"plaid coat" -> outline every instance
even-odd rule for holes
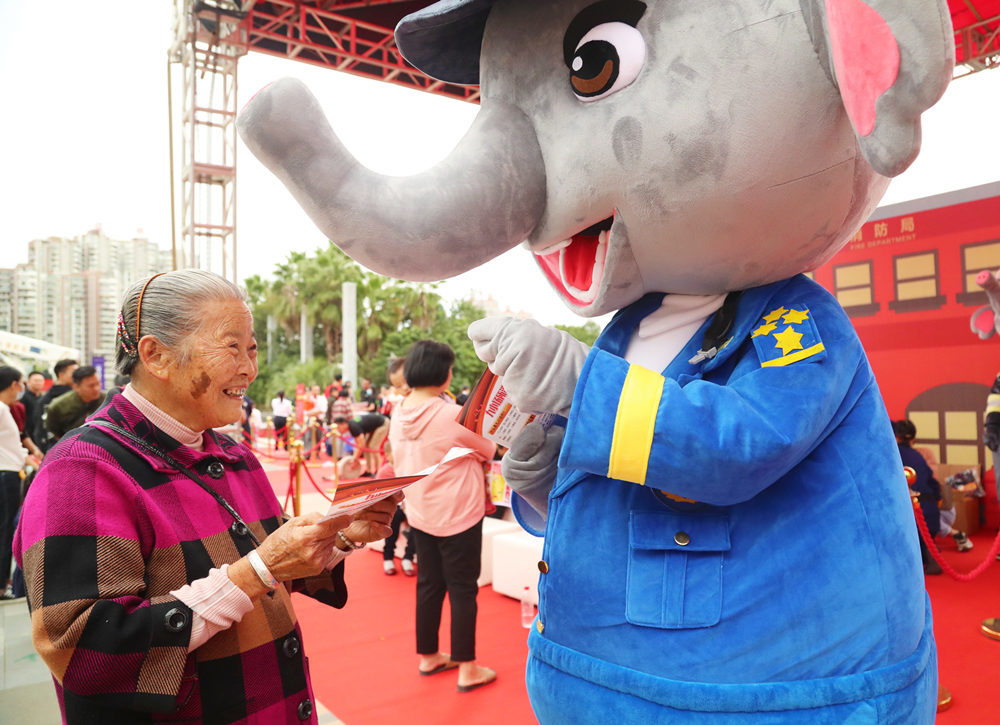
[[[216,723],[316,723],[308,667],[288,589],[300,591],[338,608],[347,602],[342,563],[329,574],[281,587],[261,599],[239,624],[217,634],[193,653],[188,653],[192,611],[168,592],[207,575],[211,568],[236,561],[254,548],[251,540],[213,498],[190,479],[106,429],[82,428],[67,435],[48,455],[26,498],[13,550],[26,576],[34,645],[52,671],[65,722],[110,724],[174,721]],[[256,458],[244,446],[210,433],[201,452],[180,445],[155,427],[119,394],[92,417],[108,419],[170,453],[209,482],[231,504],[261,541],[281,524],[281,509]]]

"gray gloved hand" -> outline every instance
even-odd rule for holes
[[[517,320],[510,318],[487,318],[470,324],[468,331],[478,357],[487,364],[492,372],[503,377],[503,386],[519,410],[526,412],[549,412],[567,416],[572,402],[575,387],[590,347],[563,331],[543,326],[531,319]]]
[[[547,431],[537,421],[527,425],[516,437],[511,447],[502,459],[501,470],[508,485],[516,492],[543,517],[547,516],[547,498],[556,478],[558,457],[565,432],[563,427],[554,424]]]

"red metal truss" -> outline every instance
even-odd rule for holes
[[[251,6],[241,24],[241,31],[249,50],[280,57],[285,57],[362,76],[374,78],[424,91],[477,103],[480,88],[446,83],[430,78],[406,63],[395,44],[393,30],[399,18],[429,3],[409,0],[271,0],[267,2],[258,1]]]
[[[395,46],[393,30],[397,22],[405,15],[429,4],[430,0],[244,0],[229,0],[234,6],[248,9],[234,11],[243,17],[237,34],[223,40],[256,52],[287,58],[472,102],[479,101],[479,87],[450,84],[432,79],[407,64]],[[1000,0],[948,0],[955,32],[957,67],[956,75],[964,75],[1000,65]],[[196,5],[218,7],[228,0],[195,0]]]
[[[948,0],[956,38],[956,61],[959,66],[956,75],[964,75],[1000,65],[1000,0]]]

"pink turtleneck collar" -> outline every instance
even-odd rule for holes
[[[156,427],[183,445],[198,451],[204,450],[203,432],[197,432],[192,430],[164,412],[136,391],[132,385],[127,384],[121,394],[132,404]]]

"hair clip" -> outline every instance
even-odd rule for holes
[[[129,333],[121,311],[118,316],[117,327],[117,334],[119,343],[127,354],[131,356],[137,354],[137,345]]]

